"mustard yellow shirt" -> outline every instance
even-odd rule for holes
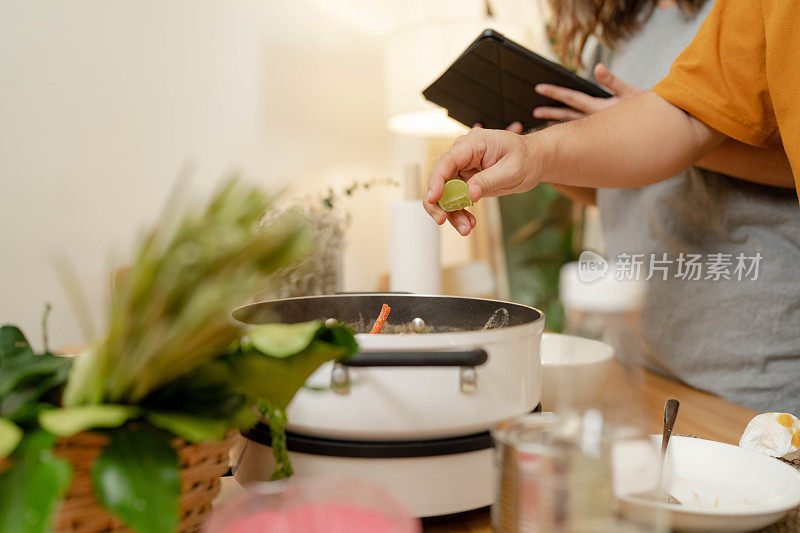
[[[669,75],[653,88],[656,93],[715,129],[735,139],[751,145],[764,146],[779,132],[793,171],[796,187],[800,192],[800,2],[796,0],[717,0],[693,41],[674,62]]]

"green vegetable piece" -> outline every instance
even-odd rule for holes
[[[130,528],[140,533],[172,533],[179,524],[180,467],[177,452],[169,445],[168,438],[146,429],[122,429],[115,432],[112,440],[96,460],[91,472],[94,493],[104,507],[119,518]]]
[[[179,413],[157,412],[151,412],[146,415],[147,420],[155,426],[166,430],[193,443],[213,441],[220,440],[224,438],[230,426],[229,421],[224,419],[218,419],[206,418]]]
[[[273,452],[274,470],[271,476],[272,481],[287,478],[293,475],[293,470],[288,453],[286,434],[285,428],[288,423],[288,419],[285,410],[275,408],[268,403],[266,403],[259,408],[263,416],[266,416],[271,435],[271,447]]]
[[[38,419],[41,427],[58,436],[69,437],[91,428],[113,428],[118,427],[139,414],[139,409],[131,406],[106,404],[90,405],[45,410],[39,413]]]
[[[44,533],[51,530],[55,512],[61,499],[68,488],[72,474],[71,468],[68,462],[53,455],[51,450],[55,442],[55,437],[43,431],[38,431],[25,437],[12,457],[13,463],[0,477],[0,531],[18,533]]]
[[[296,354],[306,349],[314,340],[324,326],[320,320],[306,322],[293,324],[283,324],[277,323],[254,326],[248,329],[248,337],[253,347],[263,354],[274,357],[283,358]]]
[[[4,418],[0,418],[0,459],[1,459],[11,454],[17,446],[22,438],[23,434],[22,430],[10,420]]]
[[[234,380],[249,396],[268,402],[276,409],[286,409],[297,391],[317,368],[325,362],[351,355],[346,347],[338,347],[322,341],[316,341],[307,349],[296,355],[284,357],[267,356],[253,350],[241,355],[234,363]]]
[[[438,204],[444,211],[449,212],[460,210],[473,205],[469,192],[468,186],[466,182],[460,179],[452,179],[445,182],[442,195]]]
[[[327,361],[344,359],[355,354],[358,350],[353,331],[342,323],[327,328],[320,320],[297,324],[270,324],[254,327],[249,332],[250,341],[255,350],[247,349],[231,359],[231,379],[249,396],[270,404],[273,409],[285,410],[297,391],[317,368]]]

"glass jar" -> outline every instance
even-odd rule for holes
[[[657,481],[659,456],[655,442],[634,427],[606,424],[600,412],[592,409],[579,413],[573,412],[563,415],[535,414],[502,423],[494,430],[496,469],[496,496],[492,511],[492,530],[498,533],[596,533],[612,531],[626,533],[657,532],[668,531],[668,515],[656,509],[639,516],[645,522],[639,523],[628,520],[620,511],[620,498],[652,487]]]

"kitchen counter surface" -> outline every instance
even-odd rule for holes
[[[644,371],[633,380],[620,364],[615,362],[611,369],[604,388],[608,393],[603,400],[603,406],[608,407],[625,394],[634,394],[639,398],[641,411],[645,422],[645,430],[649,433],[661,434],[664,405],[667,399],[674,398],[680,401],[680,411],[673,434],[693,435],[702,438],[736,445],[747,423],[757,412],[660,376]],[[423,521],[424,533],[452,533],[457,532],[492,533],[488,508],[444,517],[428,518]]]

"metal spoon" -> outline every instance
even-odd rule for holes
[[[676,420],[680,403],[676,399],[671,399],[666,402],[664,416],[662,436],[661,457],[657,479],[658,483],[656,487],[646,492],[636,495],[639,498],[654,500],[666,503],[677,504],[683,504],[679,500],[667,492],[662,487],[662,480],[663,467],[670,437]]]

